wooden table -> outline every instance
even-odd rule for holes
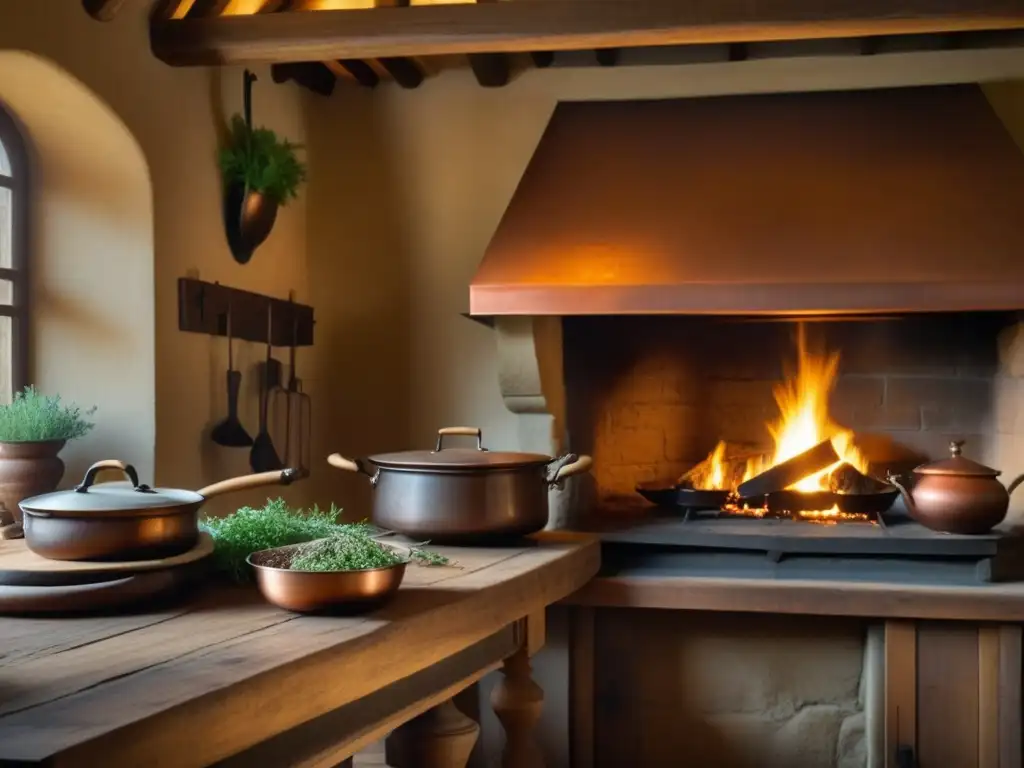
[[[451,697],[493,669],[504,669],[504,680],[496,686],[491,702],[506,731],[505,766],[538,768],[543,764],[531,735],[544,695],[530,676],[529,655],[543,643],[543,609],[583,586],[599,569],[599,546],[589,535],[545,532],[523,546],[495,549],[437,548],[458,562],[459,567],[410,567],[399,595],[380,611],[361,617],[302,617],[270,607],[250,589],[210,586],[188,604],[141,615],[98,618],[34,619],[0,618],[0,766],[19,765],[187,768],[195,765],[332,767],[398,727],[389,745],[389,763],[397,768],[463,768],[480,728],[451,705]]]

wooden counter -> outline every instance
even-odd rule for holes
[[[210,586],[192,603],[153,613],[123,617],[48,619],[0,619],[0,766],[19,765],[189,768],[217,763],[274,767],[285,753],[290,765],[333,766],[403,723],[426,745],[443,743],[437,768],[462,768],[453,745],[473,744],[479,727],[449,706],[450,697],[489,671],[504,666],[505,683],[497,686],[492,703],[508,734],[505,765],[518,766],[532,754],[530,727],[540,712],[530,672],[528,657],[543,641],[543,608],[581,588],[599,569],[599,547],[595,540],[583,534],[542,533],[528,546],[496,549],[436,548],[456,560],[460,567],[410,567],[399,595],[385,608],[361,618],[297,616],[268,606],[250,589]],[[398,742],[394,764],[405,761],[398,752],[418,748]]]

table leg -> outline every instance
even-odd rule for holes
[[[480,732],[479,725],[459,711],[452,700],[448,700],[399,727],[387,738],[385,761],[392,768],[465,768]]]
[[[502,759],[502,768],[544,768],[543,754],[535,738],[534,731],[542,710],[544,697],[543,690],[531,677],[531,668],[527,648],[523,647],[512,656],[505,660],[502,671],[503,675],[492,690],[491,705],[504,729],[506,738]]]

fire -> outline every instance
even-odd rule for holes
[[[843,464],[849,464],[862,473],[866,473],[866,462],[853,446],[853,433],[839,426],[831,419],[828,404],[838,371],[840,355],[836,352],[818,354],[809,350],[803,326],[799,326],[797,340],[796,370],[788,374],[783,382],[775,387],[773,394],[779,410],[779,417],[767,425],[774,444],[770,456],[761,456],[746,460],[742,473],[735,472],[728,456],[726,443],[720,441],[708,457],[683,477],[693,488],[734,490],[738,484],[802,453],[828,439],[840,460],[825,469],[803,478],[789,488],[803,492],[829,490],[829,477]]]

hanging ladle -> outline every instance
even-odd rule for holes
[[[216,444],[226,447],[250,447],[253,443],[253,439],[241,423],[237,415],[239,393],[241,382],[241,372],[234,369],[233,362],[233,347],[232,312],[229,304],[227,315],[228,362],[227,381],[227,394],[228,416],[212,428],[211,438]]]

